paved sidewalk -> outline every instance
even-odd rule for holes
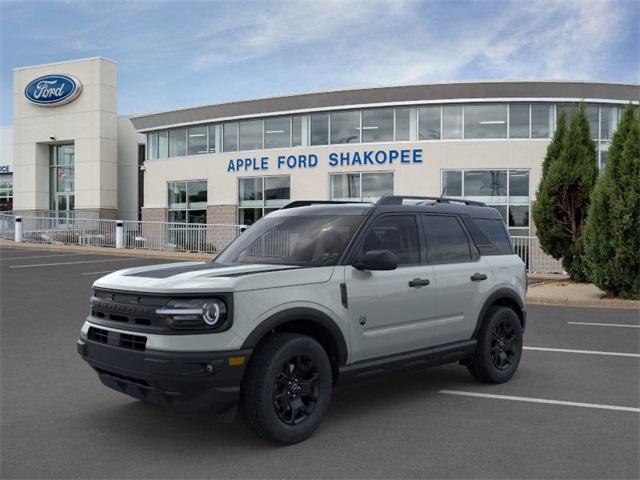
[[[580,284],[565,280],[558,281],[550,281],[530,286],[527,293],[527,303],[535,304],[595,307],[622,308],[636,309],[640,312],[640,301],[604,298],[605,293],[592,284]]]
[[[71,252],[126,256],[131,257],[163,258],[180,261],[209,261],[215,258],[215,254],[207,253],[173,252],[125,248],[119,249],[107,247],[85,246],[57,244],[44,244],[23,242],[19,243],[4,239],[0,239],[0,247],[11,248],[42,250],[69,251]]]

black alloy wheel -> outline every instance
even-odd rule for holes
[[[320,375],[314,361],[306,355],[296,355],[284,363],[274,382],[273,393],[274,408],[279,419],[286,424],[293,425],[303,422],[311,415],[317,403],[319,392],[319,386],[318,382]]]
[[[513,363],[516,353],[516,331],[512,318],[502,318],[496,325],[493,330],[490,351],[491,359],[494,365],[499,371],[503,371],[509,368]]]

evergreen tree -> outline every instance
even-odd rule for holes
[[[592,282],[611,296],[619,296],[625,298],[640,298],[640,119],[635,108],[629,106],[625,110],[612,141],[605,170],[598,180],[593,195],[585,230],[585,258],[588,276]]]
[[[547,157],[543,166],[543,174],[533,211],[534,220],[542,249],[556,259],[562,259],[563,266],[573,280],[582,282],[587,280],[583,263],[583,242],[582,235],[591,193],[598,174],[595,144],[591,138],[588,122],[583,104],[578,109],[572,116],[566,131],[558,129],[547,151]]]

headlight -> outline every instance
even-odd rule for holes
[[[224,323],[227,316],[227,308],[225,302],[219,299],[216,298],[212,299],[174,299],[170,301],[163,307],[156,310],[156,313],[166,317],[171,328],[178,329],[202,329],[204,328],[214,330],[220,328]]]

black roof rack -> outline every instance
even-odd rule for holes
[[[355,204],[368,203],[366,202],[348,201],[326,200],[298,200],[289,203],[281,208],[286,209],[308,206],[314,205],[331,204]]]
[[[435,203],[448,203],[463,204],[473,206],[486,206],[485,202],[474,201],[456,198],[442,197],[407,196],[383,196],[377,201],[376,205],[402,205],[405,200],[416,200],[415,204],[419,205],[426,203],[429,201]]]

